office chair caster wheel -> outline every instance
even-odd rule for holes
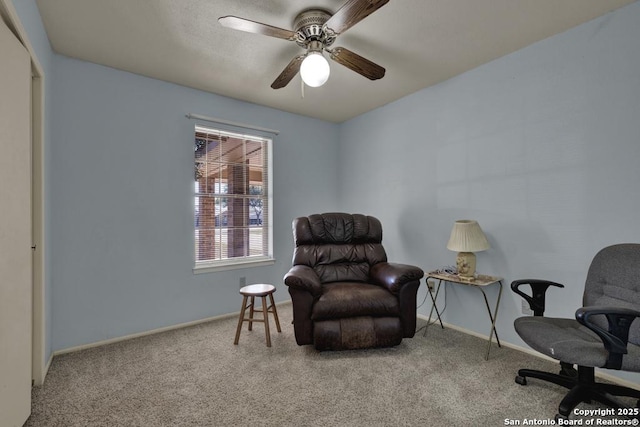
[[[558,414],[560,413],[556,414],[555,419],[556,424],[558,425],[562,422],[560,420],[564,421],[568,421],[568,417],[560,414]],[[567,424],[565,423],[564,423],[562,424]]]
[[[527,382],[526,377],[524,377],[519,375],[515,377],[515,382],[521,385],[527,385]]]

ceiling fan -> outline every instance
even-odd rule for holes
[[[329,65],[321,52],[326,51],[331,59],[371,80],[381,79],[385,74],[385,69],[379,65],[343,47],[329,48],[338,36],[386,4],[390,0],[348,0],[334,15],[322,9],[309,9],[302,12],[295,18],[292,31],[234,16],[224,16],[217,19],[223,26],[237,30],[265,35],[296,42],[300,46],[306,49],[306,53],[294,57],[270,86],[274,89],[284,88],[299,71],[305,84],[312,87],[318,87],[325,83],[329,76]]]

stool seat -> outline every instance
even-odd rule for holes
[[[253,285],[248,285],[241,288],[239,292],[241,295],[252,296],[265,296],[274,293],[276,288],[270,284],[251,284]]]
[[[278,332],[281,332],[279,320],[273,297],[273,294],[276,290],[275,286],[268,284],[253,284],[240,288],[239,292],[243,297],[242,305],[234,342],[234,346],[238,344],[243,322],[249,322],[248,330],[251,331],[253,322],[263,322],[265,326],[266,343],[267,347],[271,347],[271,341],[270,337],[268,313],[272,313],[275,321]],[[261,310],[255,309],[255,297],[261,297]],[[253,316],[255,312],[263,312],[263,319],[258,319]],[[245,318],[246,309],[250,308],[249,317]],[[270,300],[270,305],[267,304],[267,295]]]

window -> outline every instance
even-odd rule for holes
[[[195,272],[202,272],[244,266],[251,264],[273,263],[271,230],[271,158],[272,140],[268,138],[231,132],[224,130],[208,128],[197,125],[195,129],[195,207],[194,211],[195,239]]]

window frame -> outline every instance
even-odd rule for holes
[[[196,123],[193,129],[193,136],[194,140],[199,130],[214,134],[225,134],[245,140],[264,141],[265,150],[266,178],[266,186],[263,179],[263,187],[266,192],[265,196],[266,202],[266,214],[263,214],[263,222],[266,217],[266,228],[264,224],[262,229],[266,231],[267,245],[267,253],[261,255],[245,256],[197,261],[197,247],[196,234],[198,230],[194,219],[192,231],[193,245],[194,250],[193,255],[194,262],[193,273],[198,274],[237,269],[272,265],[276,262],[273,252],[273,220],[274,216],[273,199],[273,137],[256,130],[246,131],[231,127],[217,125],[213,126]],[[199,194],[192,186],[192,200],[193,212],[192,219],[196,214],[196,201]],[[197,163],[194,151],[194,167]]]

